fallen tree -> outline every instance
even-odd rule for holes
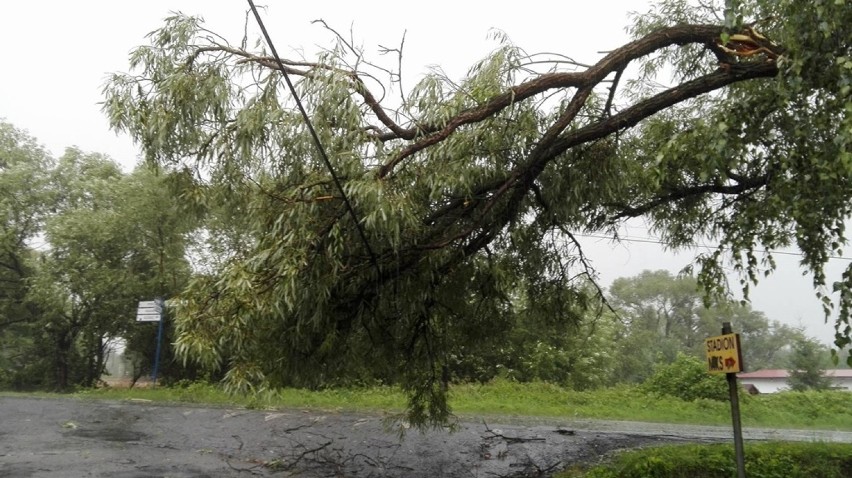
[[[374,64],[338,34],[338,44],[314,61],[282,60],[232,44],[205,29],[198,18],[176,15],[131,54],[132,74],[115,74],[106,86],[104,109],[114,128],[128,132],[141,144],[147,161],[173,173],[188,203],[208,211],[208,234],[220,260],[198,275],[179,300],[177,350],[185,357],[227,370],[227,382],[236,388],[270,385],[313,385],[369,368],[369,375],[401,383],[412,396],[407,416],[416,423],[443,423],[448,417],[443,363],[463,344],[486,339],[501,329],[518,298],[563,320],[573,320],[600,303],[600,289],[588,284],[592,274],[574,234],[593,231],[614,234],[620,221],[641,216],[673,248],[712,238],[719,249],[695,259],[709,299],[727,292],[722,266],[729,260],[742,275],[744,288],[775,267],[769,250],[797,245],[827,308],[832,306],[823,266],[845,244],[844,223],[850,216],[852,164],[850,9],[842,2],[773,1],[736,2],[724,9],[705,2],[692,7],[677,1],[665,2],[633,24],[634,40],[607,53],[594,65],[581,65],[562,56],[531,56],[504,40],[459,83],[433,73],[395,100],[383,96],[400,72]],[[838,347],[850,344],[851,268],[837,281]],[[319,153],[307,125],[281,82],[281,73],[292,76],[324,152]],[[655,74],[671,74],[669,87],[653,81]]]

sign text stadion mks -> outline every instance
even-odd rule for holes
[[[732,333],[708,338],[705,341],[708,364],[708,369],[710,373],[737,373],[744,370],[740,345],[739,334]]]

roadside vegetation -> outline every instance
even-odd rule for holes
[[[643,387],[625,386],[586,391],[576,391],[544,382],[520,383],[499,379],[485,384],[464,384],[452,386],[450,392],[450,406],[458,416],[487,416],[492,415],[537,417],[559,419],[603,419],[711,425],[730,425],[730,410],[727,402],[702,398],[687,401],[676,397],[648,393]],[[87,399],[150,400],[164,402],[230,406],[264,409],[287,408],[311,408],[342,412],[354,411],[395,414],[405,410],[406,400],[403,391],[396,387],[380,386],[330,389],[313,391],[290,388],[244,395],[230,395],[218,386],[199,382],[152,388],[107,388],[84,390],[72,396]],[[849,394],[844,392],[821,392],[809,391],[757,396],[743,395],[741,406],[744,426],[754,427],[852,430],[852,414],[848,414]]]
[[[658,447],[621,453],[617,454],[607,463],[585,469],[573,469],[557,474],[556,478],[729,478],[736,475],[734,452],[732,445],[681,445]],[[852,444],[804,443],[770,443],[745,443],[746,475],[751,478],[844,478],[852,476]]]

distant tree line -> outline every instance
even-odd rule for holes
[[[601,303],[594,307],[571,307],[565,304],[578,303],[564,297],[532,302],[519,296],[513,301],[514,309],[509,323],[494,342],[478,342],[465,350],[465,354],[454,358],[453,375],[461,380],[488,380],[499,375],[521,381],[544,380],[579,389],[624,383],[642,383],[652,376],[659,366],[673,364],[681,355],[704,361],[704,338],[720,334],[722,322],[731,322],[735,331],[741,335],[744,362],[749,370],[795,368],[805,356],[811,357],[822,368],[831,366],[829,347],[806,335],[803,330],[768,318],[762,313],[738,301],[723,302],[709,308],[704,306],[704,294],[693,276],[674,276],[666,270],[644,272],[634,277],[616,279],[608,291],[610,310]]]
[[[0,386],[27,389],[67,390],[80,386],[94,386],[100,380],[110,339],[122,336],[127,342],[129,353],[147,357],[137,361],[143,370],[152,356],[156,325],[135,323],[137,301],[175,295],[185,286],[191,272],[186,250],[195,226],[192,212],[183,209],[180,198],[168,193],[171,179],[146,167],[125,174],[115,162],[102,155],[68,147],[60,158],[53,158],[33,137],[5,122],[0,122]]]

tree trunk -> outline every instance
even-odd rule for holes
[[[90,343],[93,345],[86,347],[86,371],[84,381],[82,385],[85,387],[92,387],[96,385],[100,378],[103,372],[104,358],[104,343],[102,337],[93,334]]]
[[[71,346],[73,342],[69,332],[64,332],[57,336],[55,354],[55,386],[60,391],[66,391],[69,387],[69,363]]]

